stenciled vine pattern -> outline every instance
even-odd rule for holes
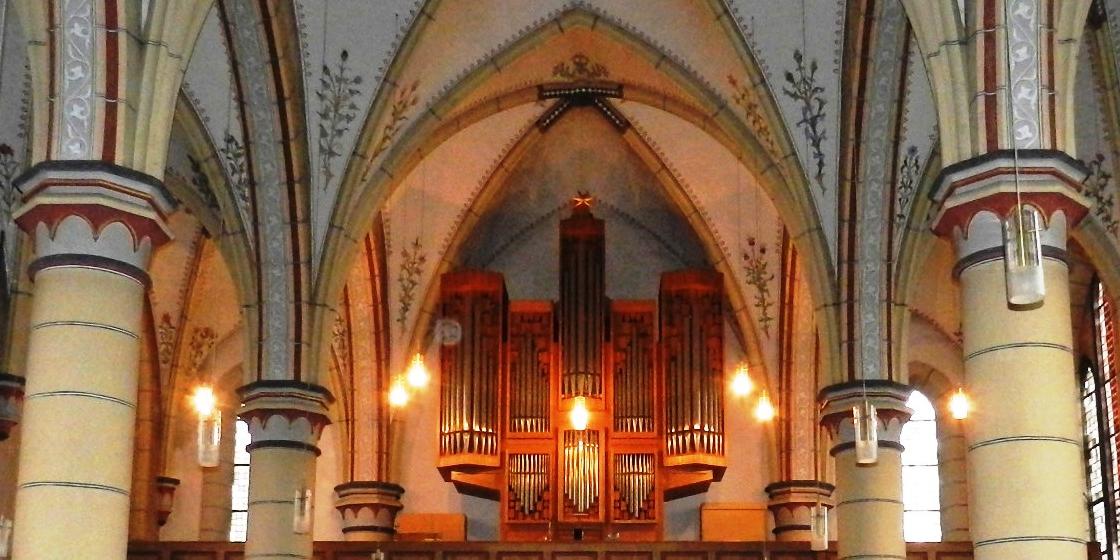
[[[370,157],[372,161],[388,149],[396,135],[401,130],[403,123],[408,119],[408,111],[417,105],[418,101],[417,91],[419,82],[415,80],[412,84],[398,89],[391,108],[389,118],[382,129],[381,135]]]
[[[190,169],[190,182],[199,196],[208,207],[215,210],[218,209],[218,202],[213,190],[209,179],[202,167],[201,162],[188,154],[187,157]]]
[[[774,274],[770,269],[766,243],[760,242],[753,236],[747,239],[747,247],[743,254],[746,282],[755,289],[754,306],[758,311],[757,321],[765,334],[770,336],[770,326],[775,318],[769,314],[773,303],[770,288],[770,282],[775,278]]]
[[[1089,173],[1084,181],[1084,191],[1093,202],[1092,210],[1094,214],[1112,235],[1120,234],[1120,224],[1116,219],[1114,210],[1115,196],[1112,190],[1111,181],[1113,174],[1106,169],[1106,163],[1104,154],[1098,153],[1091,160],[1084,162],[1089,169]]]
[[[411,244],[403,248],[401,252],[401,261],[398,279],[398,283],[400,290],[398,313],[396,320],[399,326],[404,330],[408,315],[415,300],[416,290],[419,285],[423,267],[428,260],[421,240],[418,236]]]
[[[921,164],[916,145],[911,145],[907,149],[900,165],[895,219],[897,224],[904,224],[907,218],[917,184],[921,168]]]
[[[822,95],[825,89],[817,83],[818,65],[816,59],[806,62],[803,53],[799,50],[795,50],[793,55],[796,66],[795,71],[785,71],[785,77],[788,87],[783,87],[783,93],[801,104],[801,117],[796,124],[801,129],[812,151],[812,157],[815,163],[814,178],[821,189],[825,189],[824,180],[825,158],[823,151],[823,143],[827,137],[824,125],[826,100]]]
[[[359,109],[354,100],[361,94],[358,87],[363,81],[362,77],[356,74],[351,74],[348,64],[349,53],[345,49],[340,52],[339,62],[333,71],[328,65],[323,64],[319,87],[315,94],[319,101],[317,115],[319,119],[318,166],[323,179],[322,188],[326,189],[335,176],[331,163],[342,153],[342,139],[357,117]]]
[[[728,75],[729,84],[734,89],[733,101],[742,108],[746,124],[756,133],[758,138],[765,148],[772,153],[775,151],[775,143],[772,132],[766,119],[762,112],[761,103],[755,88],[749,84],[741,83],[732,75]]]
[[[0,190],[0,199],[3,215],[6,219],[10,218],[15,209],[19,193],[13,183],[14,179],[21,172],[22,164],[15,154],[15,150],[8,144],[0,142]]]
[[[248,219],[250,204],[249,181],[248,166],[245,147],[236,137],[227,133],[224,138],[223,144],[219,150],[225,164],[233,193],[243,220],[246,224],[250,223]]]

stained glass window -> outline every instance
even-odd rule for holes
[[[245,447],[252,441],[246,422],[237,419],[236,425],[233,476],[233,481],[231,487],[231,518],[229,536],[230,542],[244,542],[246,538],[248,511],[250,455]]]
[[[940,490],[937,454],[938,447],[934,409],[928,398],[918,391],[914,391],[906,404],[914,411],[910,420],[905,424],[901,436],[901,442],[905,448],[902,456],[903,476],[904,528],[905,540],[909,542],[929,542],[940,541],[942,537],[940,518]]]
[[[1093,540],[1100,543],[1103,559],[1120,560],[1120,550],[1117,546],[1117,506],[1120,502],[1120,481],[1116,461],[1118,456],[1117,409],[1116,361],[1115,316],[1113,305],[1098,282],[1093,285],[1092,302],[1094,345],[1094,356],[1082,362],[1082,397],[1087,459],[1088,499]]]

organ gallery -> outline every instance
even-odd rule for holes
[[[1120,277],[1120,0],[0,0],[0,560],[858,560],[1120,560],[1120,398],[1116,303]]]
[[[461,338],[441,348],[440,427],[440,470],[460,491],[501,501],[503,540],[660,540],[664,501],[704,492],[725,470],[724,446],[722,280],[718,272],[700,269],[667,272],[661,275],[659,301],[613,301],[606,297],[606,223],[592,214],[593,198],[584,192],[573,200],[571,216],[559,221],[560,301],[510,301],[502,274],[480,270],[462,270],[443,274],[440,287],[442,320],[454,323]]]

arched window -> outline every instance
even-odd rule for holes
[[[246,541],[248,509],[250,456],[245,447],[252,441],[246,422],[237,419],[236,424],[234,451],[233,481],[231,487],[231,511],[229,537],[230,542],[242,542]]]
[[[1116,359],[1115,318],[1113,305],[1098,282],[1093,285],[1092,304],[1094,356],[1082,362],[1082,392],[1087,461],[1088,495],[1093,540],[1100,543],[1103,559],[1120,560],[1117,535],[1117,516],[1116,505],[1120,503],[1120,481],[1116,461],[1118,456],[1117,411]]]
[[[940,541],[942,537],[939,496],[940,490],[937,455],[938,447],[934,407],[922,393],[914,390],[906,405],[913,410],[913,415],[904,427],[901,436],[901,442],[905,448],[902,455],[904,518],[904,535],[907,542],[929,542]]]

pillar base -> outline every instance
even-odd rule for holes
[[[12,429],[19,423],[24,393],[24,378],[6,373],[0,373],[0,442],[9,438]]]
[[[397,484],[378,481],[353,481],[336,486],[335,491],[337,495],[336,506],[342,517],[343,525],[342,531],[347,541],[367,541],[380,542],[393,540],[396,533],[395,526],[396,516],[403,506],[399,500],[405,490]]]
[[[775,540],[783,542],[794,541],[810,541],[812,537],[811,532],[811,524],[812,508],[819,504],[829,508],[834,506],[832,495],[835,488],[832,484],[814,480],[788,480],[771,483],[765,489],[769,496],[768,507],[773,516]]]

